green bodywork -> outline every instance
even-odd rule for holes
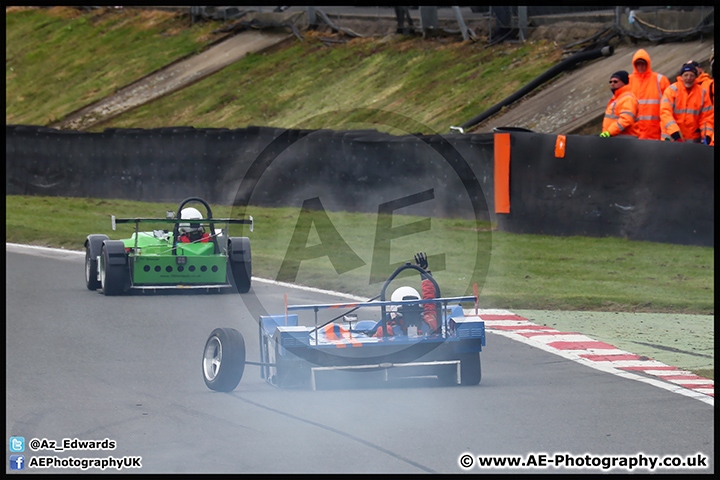
[[[229,285],[227,273],[228,265],[228,255],[225,249],[225,242],[218,241],[217,253],[215,245],[212,241],[204,243],[177,243],[176,254],[173,254],[173,234],[161,231],[133,233],[132,237],[123,241],[128,252],[128,258],[133,286],[172,285],[178,286],[199,284],[208,285]]]
[[[86,286],[90,290],[102,289],[104,295],[115,296],[133,289],[154,291],[160,289],[205,289],[218,292],[225,288],[246,294],[251,287],[252,271],[250,240],[246,237],[229,237],[229,225],[248,225],[251,233],[253,229],[252,215],[245,219],[223,219],[213,218],[211,208],[206,201],[198,197],[189,197],[182,201],[176,212],[166,211],[166,218],[117,218],[111,214],[111,230],[116,230],[116,224],[134,224],[134,231],[128,239],[112,240],[105,234],[91,234],[86,238],[85,273]],[[207,211],[205,216],[195,208],[182,209],[189,204],[199,204]],[[141,231],[141,225],[149,223],[158,229]]]

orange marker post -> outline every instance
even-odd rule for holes
[[[477,283],[475,283],[474,286],[475,306],[475,314],[477,317],[478,313],[479,303],[478,290]]]

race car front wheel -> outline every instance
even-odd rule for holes
[[[235,389],[241,380],[244,371],[245,361],[245,345],[243,336],[237,330],[230,328],[216,328],[210,335],[205,345],[202,362],[203,377],[207,387],[214,391],[229,392]]]
[[[247,293],[251,288],[252,266],[250,240],[246,237],[234,237],[230,239],[230,251],[228,263],[230,269],[230,273],[232,277],[231,282],[237,289],[238,293]]]

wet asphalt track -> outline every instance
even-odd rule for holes
[[[478,387],[439,387],[430,379],[384,388],[312,391],[275,389],[260,380],[257,367],[248,366],[240,386],[231,394],[210,392],[202,381],[200,363],[203,346],[210,331],[219,326],[233,326],[245,335],[249,361],[258,359],[257,326],[240,295],[152,295],[109,297],[84,289],[82,256],[33,251],[29,254],[6,248],[6,436],[45,439],[115,440],[118,446],[113,451],[25,452],[26,464],[34,456],[89,458],[141,456],[142,469],[129,472],[463,472],[458,462],[461,455],[514,455],[571,453],[577,455],[707,455],[709,467],[701,473],[714,472],[714,408],[708,404],[652,386],[598,371],[490,333],[482,355],[483,379]],[[284,293],[288,293],[290,303],[334,302],[337,298],[254,282],[254,295],[244,299],[281,313]],[[469,472],[514,471],[553,473],[555,468],[481,469],[474,465]],[[600,473],[601,469],[581,469],[577,473]]]

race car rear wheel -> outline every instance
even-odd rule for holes
[[[245,345],[243,337],[237,330],[230,328],[216,328],[210,335],[205,345],[202,362],[203,377],[207,387],[214,391],[227,392],[234,390],[241,380],[244,371],[245,361]]]
[[[98,264],[97,259],[92,258],[89,247],[86,248],[85,263],[85,276],[86,286],[88,290],[96,290],[100,287],[100,283],[97,279],[97,273]]]
[[[245,237],[233,237],[229,239],[230,241],[230,252],[228,262],[229,269],[232,277],[231,282],[237,289],[238,293],[246,293],[250,290],[252,273],[251,251],[249,238]]]
[[[85,245],[86,249],[85,264],[85,279],[87,288],[92,291],[97,290],[102,285],[98,279],[98,262],[97,257],[100,256],[103,241],[109,238],[105,235],[89,235],[86,240]]]
[[[101,285],[104,295],[109,296],[120,295],[124,292],[125,287],[129,280],[129,271],[127,263],[127,255],[123,241],[114,241],[108,240],[103,243],[101,257]]]
[[[480,383],[481,379],[481,364],[479,352],[473,352],[469,353],[464,353],[460,355],[461,367],[461,385],[476,385]]]

